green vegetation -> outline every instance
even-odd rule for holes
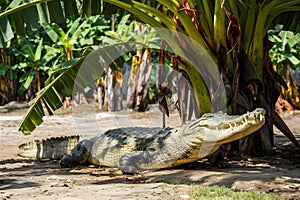
[[[105,34],[104,32],[110,29],[110,22],[103,17],[96,15],[93,16],[67,20],[65,25],[51,24],[44,24],[38,29],[25,31],[25,35],[18,35],[9,42],[8,47],[1,50],[0,78],[1,82],[1,89],[0,91],[2,99],[1,104],[14,100],[25,100],[29,101],[35,97],[35,93],[38,92],[49,83],[63,71],[85,54],[92,50],[91,46],[100,42]]]
[[[279,196],[272,194],[264,194],[256,192],[237,191],[233,191],[225,187],[213,186],[192,185],[191,194],[192,198],[198,200],[202,199],[217,200],[264,200],[279,200]]]
[[[274,70],[285,80],[286,84],[282,88],[281,94],[280,98],[276,104],[278,112],[281,112],[285,109],[289,110],[294,108],[296,109],[300,109],[299,88],[300,85],[296,84],[296,81],[299,83],[299,77],[294,77],[298,79],[294,80],[292,73],[300,69],[300,25],[295,32],[283,30],[283,25],[277,25],[274,30],[270,30],[268,33],[268,39],[274,44],[270,50],[269,53],[271,61],[272,61]]]
[[[270,50],[269,52],[270,58],[273,63],[278,64],[285,62],[295,68],[300,66],[300,44],[299,46],[300,40],[300,27],[298,28],[298,32],[296,33],[289,31],[282,30],[283,26],[278,25],[277,30],[273,30],[269,31],[269,34],[268,39],[274,44]]]

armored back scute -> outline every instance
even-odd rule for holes
[[[19,146],[19,151],[18,155],[24,157],[39,159],[53,159],[57,160],[62,158],[65,154],[70,154],[71,150],[76,146],[79,141],[79,135],[72,135],[74,136],[54,137],[41,140],[36,140],[23,144]]]

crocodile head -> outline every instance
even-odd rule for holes
[[[201,118],[196,120],[191,123],[186,124],[183,131],[185,136],[195,145],[200,144],[204,142],[213,143],[219,145],[227,143],[247,136],[256,131],[264,125],[265,121],[265,115],[266,111],[262,108],[258,108],[251,112],[248,112],[242,115],[228,115],[220,112],[218,113],[210,113],[204,114]]]

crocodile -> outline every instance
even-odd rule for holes
[[[109,130],[90,139],[82,139],[78,136],[55,138],[41,141],[37,140],[19,146],[19,155],[24,157],[45,158],[51,158],[53,159],[62,158],[59,162],[61,167],[73,167],[88,162],[95,165],[119,168],[123,173],[138,173],[142,171],[166,168],[170,168],[181,165],[194,162],[211,155],[218,150],[221,145],[247,136],[261,128],[265,122],[265,115],[266,111],[262,108],[257,108],[251,112],[248,112],[242,115],[228,115],[222,112],[205,114],[200,118],[186,123],[180,126],[173,128],[155,128],[137,127],[121,128]]]

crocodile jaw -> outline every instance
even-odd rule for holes
[[[262,108],[258,108],[251,112],[248,112],[240,116],[229,115],[221,113],[211,114],[204,115],[203,117],[191,124],[187,130],[190,129],[188,134],[196,134],[193,136],[197,138],[191,143],[197,144],[205,142],[214,143],[219,145],[233,141],[247,136],[261,128],[265,122],[265,115],[266,111]]]

